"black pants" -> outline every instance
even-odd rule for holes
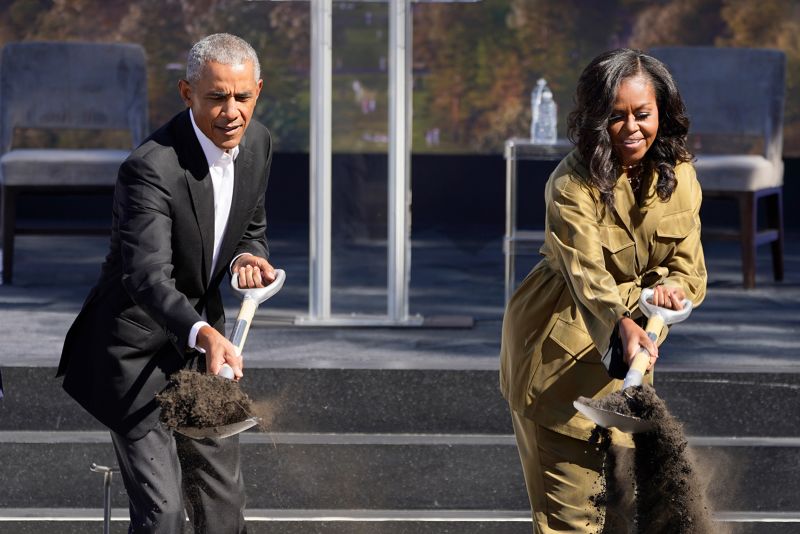
[[[219,439],[194,440],[164,429],[160,424],[141,439],[131,440],[112,431],[111,435],[124,483],[129,497],[130,519],[129,534],[178,534],[183,532],[187,513],[197,534],[245,534],[246,530],[243,514],[245,503],[244,485],[240,468],[238,436]]]

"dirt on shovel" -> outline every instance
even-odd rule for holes
[[[238,382],[223,377],[191,370],[181,370],[173,375],[166,389],[156,397],[161,409],[160,419],[166,428],[173,429],[181,427],[206,428],[238,423],[252,416],[254,412],[252,400],[241,389]]]
[[[610,446],[610,432],[598,427],[594,435],[595,440],[606,454],[604,469],[604,487],[593,500],[596,507],[607,509],[605,516],[615,515],[624,509],[635,517],[635,525],[631,532],[637,534],[719,534],[724,527],[712,521],[711,510],[705,495],[706,489],[700,480],[680,422],[670,414],[663,400],[658,397],[651,386],[645,385],[619,392],[588,402],[594,407],[640,418],[655,423],[652,431],[632,435],[635,446],[632,461],[619,455],[620,448]],[[628,502],[624,495],[633,495],[633,503]],[[622,465],[627,467],[623,470],[618,469]]]

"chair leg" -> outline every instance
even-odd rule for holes
[[[737,194],[739,203],[741,232],[740,236],[741,240],[742,267],[743,275],[743,284],[746,289],[750,289],[755,287],[756,260],[756,234],[757,230],[756,201],[754,193],[748,192]]]
[[[1,195],[0,212],[0,219],[2,226],[2,283],[5,285],[10,285],[12,281],[13,261],[16,206],[16,192],[7,187],[3,187]]]
[[[765,199],[767,223],[769,227],[777,231],[777,239],[771,243],[771,248],[774,279],[777,281],[782,281],[784,277],[784,235],[783,216],[782,189],[778,188],[776,192]]]

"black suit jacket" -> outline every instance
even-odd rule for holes
[[[110,249],[101,270],[100,277],[66,336],[57,376],[64,376],[63,388],[90,413],[109,428],[132,439],[143,436],[159,419],[155,395],[165,387],[169,376],[198,354],[187,349],[189,331],[205,309],[208,323],[224,333],[224,314],[219,286],[228,273],[228,266],[236,255],[246,252],[267,258],[265,200],[272,150],[269,130],[252,120],[240,144],[234,172],[234,188],[230,215],[214,272],[211,268],[214,239],[213,190],[208,165],[186,109],[146,139],[120,167],[114,195]]]

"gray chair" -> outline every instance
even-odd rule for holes
[[[672,73],[687,106],[690,118],[690,145],[697,158],[695,166],[705,198],[732,198],[738,203],[739,227],[737,231],[703,231],[703,237],[740,239],[744,288],[755,287],[757,246],[771,244],[773,274],[776,281],[784,279],[783,257],[784,239],[782,197],[784,164],[782,158],[786,57],[782,51],[763,49],[699,47],[660,47],[651,49],[651,54],[665,63]]]
[[[16,205],[19,194],[79,194],[113,190],[119,166],[131,149],[93,148],[105,146],[100,142],[88,148],[13,148],[15,129],[44,130],[94,130],[90,138],[100,140],[108,130],[129,132],[130,146],[135,147],[142,141],[147,131],[147,95],[145,54],[141,46],[132,44],[59,42],[23,42],[5,44],[0,62],[0,183],[2,234],[2,282],[8,284],[12,282],[14,240],[15,234],[44,233],[87,233],[87,228],[25,228],[16,226]]]

